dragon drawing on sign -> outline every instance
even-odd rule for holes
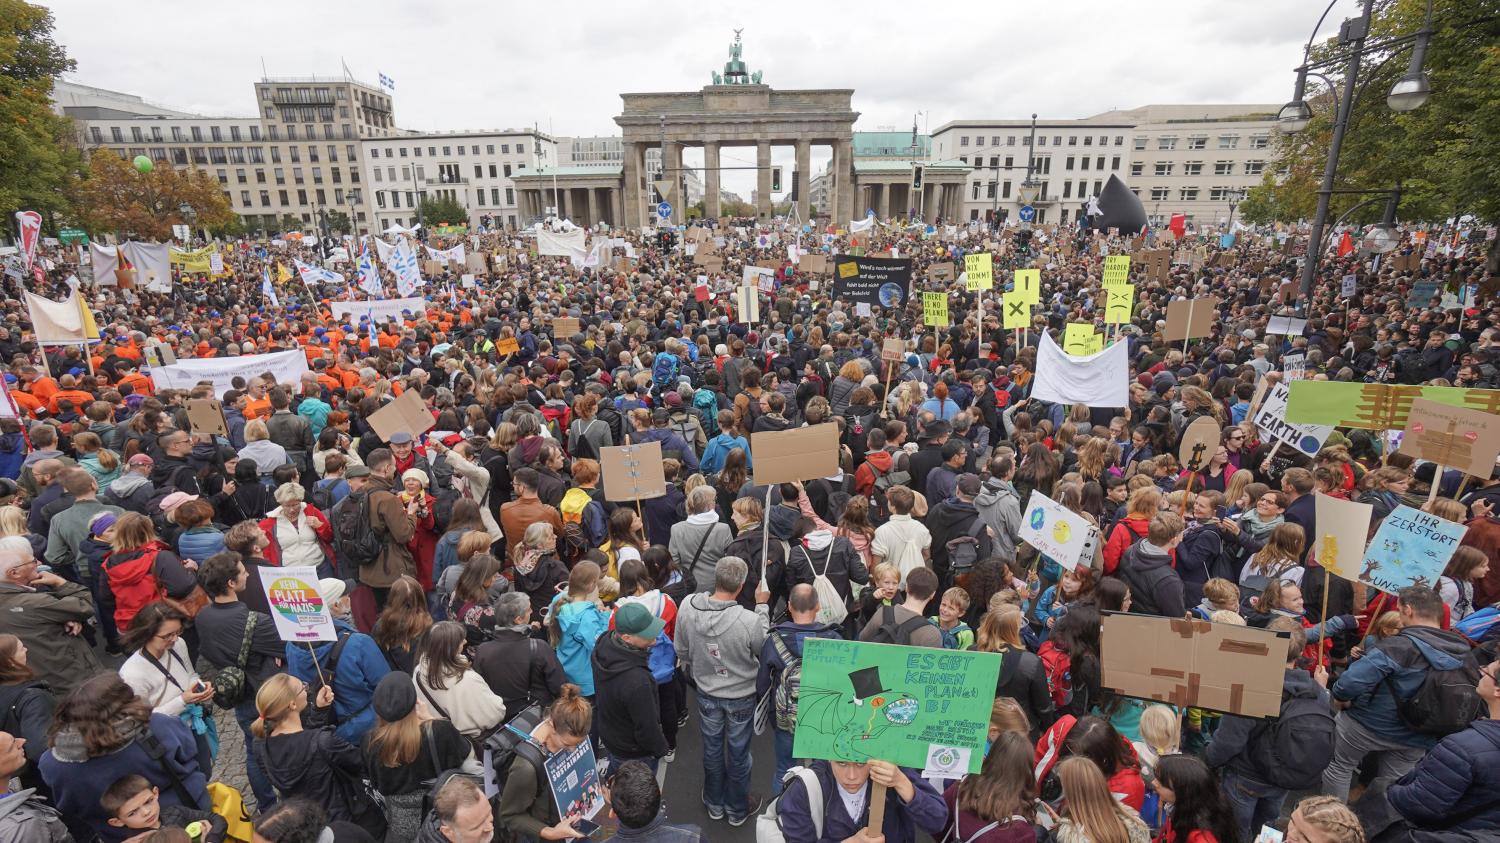
[[[805,687],[801,689],[798,699],[798,728],[807,728],[831,737],[834,743],[834,750],[840,759],[851,761],[866,761],[872,757],[861,749],[865,742],[880,736],[889,729],[910,727],[914,722],[920,709],[920,702],[908,693],[889,690],[881,681],[878,667],[869,667],[850,672],[849,678],[853,691]]]

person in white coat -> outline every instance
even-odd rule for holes
[[[473,446],[466,439],[449,448],[436,438],[428,440],[428,447],[440,455],[446,455],[446,460],[453,470],[452,485],[462,498],[475,501],[480,506],[480,516],[487,532],[497,541],[503,538],[501,527],[496,520],[487,499],[491,479],[488,471],[478,465]]]
[[[120,639],[120,646],[131,654],[119,669],[120,678],[157,713],[181,719],[193,733],[197,742],[200,769],[211,770],[217,745],[217,734],[210,703],[214,693],[212,685],[198,677],[182,634],[189,617],[166,601],[156,601],[147,605],[138,612]]]
[[[482,676],[471,668],[464,652],[467,642],[464,626],[454,621],[444,621],[433,625],[427,632],[423,642],[421,659],[413,674],[413,681],[419,693],[433,712],[449,721],[466,737],[475,738],[504,723],[506,711],[502,698],[493,692]]]

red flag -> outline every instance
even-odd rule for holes
[[[1176,238],[1180,239],[1185,236],[1186,214],[1173,214],[1170,219],[1168,228],[1174,233]]]
[[[1347,230],[1342,235],[1339,244],[1337,254],[1340,258],[1347,256],[1355,251],[1355,247],[1351,236]]]
[[[39,213],[32,211],[18,211],[15,215],[20,233],[20,246],[26,271],[31,271],[37,249],[42,219]]]

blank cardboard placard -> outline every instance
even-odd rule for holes
[[[1175,342],[1193,338],[1210,336],[1212,326],[1217,318],[1218,299],[1212,296],[1193,300],[1176,300],[1169,303],[1167,313],[1167,322],[1164,332],[1164,339],[1169,342]]]
[[[1220,427],[1211,416],[1204,416],[1193,421],[1183,432],[1180,444],[1178,458],[1179,463],[1189,470],[1197,471],[1203,468],[1213,456],[1220,442]]]
[[[186,406],[191,432],[196,433],[207,433],[228,437],[229,432],[220,401],[216,399],[187,399]]]
[[[1103,618],[1101,640],[1102,686],[1124,695],[1180,706],[1191,706],[1257,718],[1278,716],[1285,673],[1288,634],[1234,625],[1109,612]]]
[[[368,418],[368,423],[382,442],[389,442],[391,435],[397,432],[405,432],[411,434],[414,439],[434,427],[437,422],[422,400],[419,393],[413,389],[407,389],[400,397],[378,410]]]
[[[559,317],[554,319],[552,324],[553,332],[554,339],[564,339],[569,338],[581,332],[579,319],[570,317]]]
[[[798,271],[803,273],[812,274],[825,274],[828,270],[828,260],[826,255],[816,254],[818,255],[804,254],[799,256],[798,261]]]
[[[956,271],[954,262],[949,261],[934,264],[929,268],[928,275],[929,279],[933,281],[950,281],[956,279]]]
[[[818,424],[812,426],[781,431],[765,431],[751,434],[751,449],[754,456],[754,481],[756,485],[818,479],[833,476],[839,472],[840,441],[837,426],[832,424]]]
[[[1420,397],[1413,398],[1399,452],[1449,467],[1458,468],[1471,475],[1482,478],[1489,477],[1500,449],[1500,418],[1480,410],[1452,406]]]
[[[613,501],[629,501],[650,499],[664,496],[666,492],[666,483],[662,465],[662,452],[660,442],[650,442],[630,445],[601,448],[600,463],[606,500]]]
[[[1314,518],[1319,535],[1307,538],[1306,545],[1321,566],[1334,574],[1352,582],[1359,579],[1360,566],[1365,554],[1373,512],[1373,504],[1344,500],[1316,492]]]

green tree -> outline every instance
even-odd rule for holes
[[[202,170],[177,171],[162,160],[149,173],[141,173],[109,149],[98,149],[91,154],[86,178],[73,189],[74,208],[91,232],[107,232],[162,241],[170,236],[172,223],[186,223],[178,209],[185,202],[196,211],[195,224],[207,228],[228,224],[236,219],[218,182]]]
[[[304,231],[305,222],[297,215],[288,213],[283,215],[278,225],[280,232],[299,231]]]
[[[453,225],[467,225],[469,216],[467,210],[455,200],[447,197],[429,197],[422,200],[419,207],[423,221],[426,226],[433,227],[444,224]]]
[[[211,235],[222,239],[237,239],[245,236],[249,230],[243,217],[235,216],[231,221],[223,224],[207,227]]]
[[[76,67],[63,48],[52,40],[53,16],[46,8],[18,0],[0,0],[0,209],[7,209],[6,218],[15,210],[36,210],[51,218],[67,210],[67,185],[78,173],[81,161],[70,120],[52,112],[50,98],[55,78]]]
[[[339,210],[325,210],[324,215],[324,222],[327,232],[331,236],[350,233],[350,220],[348,214]]]

